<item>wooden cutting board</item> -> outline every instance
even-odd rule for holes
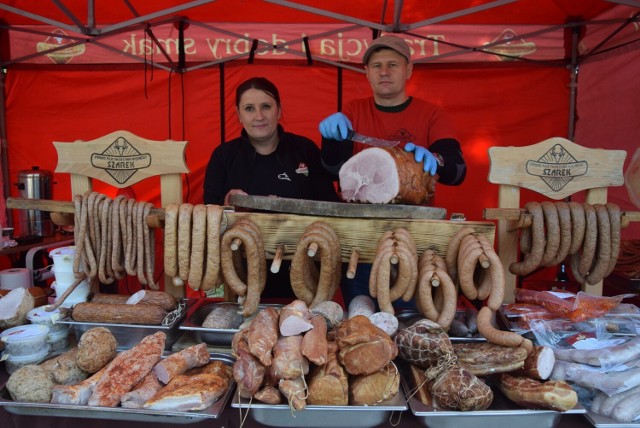
[[[230,195],[230,202],[234,207],[294,214],[302,214],[319,216],[340,217],[397,219],[426,219],[445,220],[447,214],[445,208],[392,204],[367,204],[319,201],[287,198],[246,195],[237,195]]]

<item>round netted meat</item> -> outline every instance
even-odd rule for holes
[[[101,327],[96,327],[86,331],[82,336],[78,344],[78,353],[76,359],[78,367],[88,373],[94,373],[98,371],[111,361],[116,355],[117,345],[117,341],[111,332],[107,328]]]
[[[395,341],[398,346],[399,356],[406,361],[426,370],[427,377],[431,379],[435,378],[440,371],[457,362],[457,358],[448,335],[439,324],[428,319],[421,319],[409,327],[399,330],[395,337]]]
[[[443,372],[437,378],[431,386],[431,393],[438,406],[446,410],[459,411],[475,411],[486,410],[492,402],[493,398],[493,393],[490,387],[477,377],[467,370],[457,365],[453,365]]]

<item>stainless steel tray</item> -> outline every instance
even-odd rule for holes
[[[183,309],[171,313],[167,325],[148,325],[126,324],[104,323],[79,322],[73,320],[70,316],[58,321],[58,323],[70,325],[78,341],[83,333],[92,328],[97,327],[104,327],[110,330],[116,339],[118,344],[118,350],[126,350],[140,343],[143,338],[158,331],[162,331],[166,334],[165,351],[170,351],[172,346],[180,336],[179,325],[186,316],[188,308],[194,302],[190,299],[183,299],[179,301],[179,306]]]
[[[640,428],[640,421],[629,423],[624,423],[618,422],[612,419],[605,416],[596,414],[590,411],[586,412],[586,417],[593,426],[599,428]]]
[[[203,328],[202,324],[209,313],[218,306],[223,305],[235,305],[240,312],[240,305],[233,302],[214,302],[201,305],[194,310],[182,323],[179,327],[179,330],[187,331],[191,331],[195,334],[197,339],[208,344],[208,345],[230,347],[233,337],[239,330],[238,328],[232,329],[225,329]],[[271,304],[273,305],[261,304],[258,309],[262,309],[268,306],[273,306],[280,307],[283,305]]]
[[[411,411],[422,424],[431,428],[483,428],[506,427],[529,428],[552,428],[556,426],[563,414],[583,414],[587,412],[579,403],[575,408],[564,413],[550,410],[537,410],[525,409],[510,401],[493,387],[494,399],[489,409],[482,411],[447,411],[425,405],[415,397],[407,398],[408,405]],[[407,397],[411,389],[407,383],[404,370],[401,380],[403,389]]]
[[[243,398],[236,392],[231,403],[231,407],[246,409],[249,415],[257,422],[263,425],[278,427],[315,427],[360,428],[377,426],[389,420],[393,412],[401,412],[407,410],[407,405],[403,394],[401,390],[394,398],[373,406],[324,406],[310,405],[299,411],[292,411],[288,404],[276,405],[269,405],[254,401],[250,403],[248,399]]]
[[[413,310],[401,310],[396,313],[396,317],[399,322],[399,328],[403,328],[409,326],[415,322],[420,319],[425,319],[424,315],[417,311]],[[480,335],[473,337],[461,337],[449,336],[451,343],[460,342],[486,342],[486,339]]]
[[[204,410],[183,412],[177,411],[166,411],[143,409],[133,409],[118,407],[113,408],[103,407],[94,407],[79,405],[70,405],[46,403],[19,402],[12,400],[5,383],[0,388],[0,404],[10,413],[21,415],[51,417],[63,417],[120,420],[126,421],[183,424],[199,422],[208,419],[217,419],[225,408],[235,388],[235,383],[232,378],[230,386],[222,397],[211,406]],[[233,364],[233,358],[224,354],[211,354],[211,360],[220,360],[229,365]]]

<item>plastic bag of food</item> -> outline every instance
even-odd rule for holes
[[[516,289],[516,302],[536,304],[542,306],[552,312],[559,318],[566,318],[574,322],[579,322],[600,317],[605,315],[618,306],[627,295],[609,296],[594,296],[581,291],[576,294],[565,292],[540,291],[525,289]]]

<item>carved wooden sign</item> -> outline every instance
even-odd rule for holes
[[[127,131],[117,131],[110,134],[91,141],[61,142],[53,142],[58,154],[58,162],[55,172],[66,172],[83,175],[101,180],[118,188],[124,188],[152,176],[176,173],[188,173],[185,158],[186,141],[175,141],[171,140],[159,141],[148,140],[137,136]]]
[[[627,151],[621,150],[610,150],[585,148],[563,138],[555,137],[530,146],[522,147],[493,147],[489,149],[490,167],[489,182],[496,184],[507,184],[529,189],[556,200],[560,200],[577,192],[583,190],[601,187],[619,186],[624,185],[623,166]]]

